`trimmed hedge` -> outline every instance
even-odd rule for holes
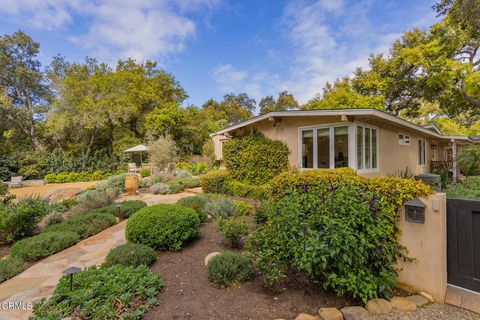
[[[101,171],[96,171],[92,172],[70,172],[52,173],[45,175],[44,180],[48,183],[59,183],[78,182],[97,181],[107,179],[111,174]]]
[[[25,261],[35,261],[61,251],[79,242],[80,238],[77,233],[69,231],[58,231],[56,232],[52,232],[44,233],[28,238],[19,241],[14,244],[11,249],[11,254],[13,257],[17,257]]]
[[[33,320],[74,318],[85,319],[119,319],[140,320],[146,313],[149,308],[156,304],[156,297],[159,291],[163,288],[164,284],[159,274],[151,271],[146,266],[130,267],[115,265],[111,267],[94,267],[81,271],[73,277],[73,291],[70,290],[70,276],[62,276],[52,296],[47,300],[43,300],[34,306],[32,315],[29,319]]]
[[[122,219],[126,219],[136,212],[147,205],[145,202],[138,200],[126,200],[126,201],[114,203],[105,207],[101,208],[95,210],[95,212],[103,213],[107,213],[115,216]]]
[[[200,221],[197,213],[193,209],[177,205],[165,204],[161,204],[153,206],[146,207],[137,212],[128,220],[125,232],[127,240],[134,243],[138,243],[146,245],[156,249],[166,249],[172,251],[178,251],[186,241],[196,238],[199,234],[199,225]]]
[[[197,213],[201,222],[203,222],[207,220],[208,216],[206,212],[205,211],[205,206],[207,202],[207,198],[204,196],[196,195],[198,196],[192,196],[183,198],[178,200],[176,204],[194,209]]]
[[[22,272],[23,271],[24,261],[21,259],[17,257],[7,257],[9,258],[0,259],[0,283],[1,283],[9,279]]]
[[[200,185],[205,193],[224,194],[226,193],[226,189],[225,184],[230,179],[228,171],[223,170],[217,171],[211,171],[207,173],[200,178]]]
[[[45,233],[60,231],[70,231],[78,234],[82,240],[83,239],[89,237],[96,234],[109,227],[117,223],[117,218],[110,214],[104,213],[94,212],[89,213],[70,217],[62,222],[62,223],[49,226],[42,231]]]
[[[200,185],[205,193],[220,194],[224,194],[254,199],[265,199],[268,193],[268,184],[255,185],[231,179],[228,171],[222,170],[220,171],[211,171],[200,178]]]
[[[209,281],[218,286],[229,286],[235,283],[244,282],[251,278],[254,272],[250,260],[244,255],[227,251],[213,257],[208,263],[207,270]]]
[[[148,246],[140,244],[126,243],[115,248],[111,250],[108,254],[104,263],[105,266],[110,266],[118,264],[126,266],[138,266],[143,265],[150,266],[156,259],[156,255],[154,250]]]
[[[223,147],[223,154],[225,165],[233,179],[252,184],[262,184],[267,182],[280,173],[288,169],[288,158],[290,151],[287,145],[282,141],[270,139],[259,133],[256,133],[234,138],[224,142]]]

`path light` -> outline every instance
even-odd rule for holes
[[[73,289],[73,278],[74,274],[75,274],[81,271],[81,268],[75,267],[70,267],[62,272],[64,273],[62,274],[66,275],[70,275],[70,291],[74,290]]]

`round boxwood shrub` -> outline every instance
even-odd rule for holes
[[[137,212],[128,220],[125,233],[127,240],[131,242],[143,244],[156,249],[166,249],[172,251],[176,251],[180,249],[184,242],[197,237],[199,234],[199,220],[198,215],[193,209],[177,205],[165,204],[160,204],[154,206],[146,207]]]
[[[94,210],[97,212],[107,213],[115,216],[119,218],[124,219],[129,218],[133,214],[142,208],[146,206],[145,202],[138,200],[128,200],[121,202],[112,204],[102,208]]]
[[[77,233],[69,231],[59,231],[57,232],[50,232],[44,233],[28,238],[19,241],[14,244],[11,249],[11,254],[13,257],[17,257],[26,261],[35,261],[61,251],[79,242],[80,238]]]
[[[196,195],[198,196],[192,196],[183,198],[178,200],[176,204],[194,209],[197,213],[201,222],[206,221],[208,217],[208,215],[205,211],[205,205],[208,199],[204,196],[200,196]]]
[[[215,256],[208,262],[207,271],[209,280],[214,284],[220,286],[229,286],[234,283],[239,282],[244,282],[251,278],[253,274],[253,268],[249,259],[244,255],[227,251]]]
[[[238,180],[254,184],[262,184],[267,182],[280,173],[288,169],[288,156],[290,153],[288,146],[282,141],[270,139],[259,133],[255,133],[231,139],[223,143],[223,155],[225,164],[232,178]]]
[[[105,266],[111,266],[117,264],[128,266],[136,266],[143,265],[150,266],[156,259],[156,255],[154,250],[148,246],[141,244],[130,243],[126,243],[115,248],[110,251],[106,258],[105,262]]]

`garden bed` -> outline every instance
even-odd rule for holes
[[[320,284],[307,286],[292,280],[279,286],[277,291],[273,292],[266,290],[259,278],[255,278],[241,285],[227,289],[216,288],[209,282],[204,264],[205,256],[212,252],[228,250],[222,243],[222,238],[215,229],[215,222],[206,222],[201,225],[201,238],[195,241],[178,252],[165,252],[160,254],[150,269],[160,273],[165,282],[165,288],[158,296],[159,304],[148,312],[144,319],[257,319],[294,318],[302,312],[318,313],[318,308],[329,306],[340,307],[352,304],[347,300],[338,298],[330,293],[325,292]]]

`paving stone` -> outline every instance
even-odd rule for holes
[[[320,318],[316,316],[309,315],[309,314],[302,313],[298,315],[295,319],[296,320],[320,320]]]
[[[208,262],[215,256],[221,253],[219,252],[213,252],[209,254],[205,257],[204,265],[207,266]]]
[[[334,308],[320,308],[319,311],[319,315],[322,320],[343,320],[343,316],[341,312],[338,309]]]
[[[368,312],[365,308],[357,306],[353,306],[351,307],[347,307],[343,308],[340,310],[342,313],[345,320],[363,320],[368,318],[369,317],[369,313]]]
[[[367,311],[372,315],[376,315],[389,314],[392,310],[392,306],[390,302],[384,299],[372,299],[367,302],[366,307]]]
[[[425,297],[421,295],[415,295],[405,298],[408,300],[414,303],[415,303],[416,307],[418,308],[423,307],[429,304],[430,303],[428,299]]]
[[[415,311],[417,309],[416,304],[402,297],[392,297],[391,302],[393,309],[403,312]]]

